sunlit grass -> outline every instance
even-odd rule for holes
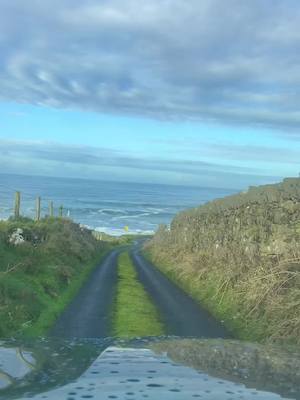
[[[156,336],[163,335],[164,333],[164,326],[160,319],[159,313],[146,292],[143,286],[137,279],[137,275],[128,253],[124,252],[119,256],[118,263],[118,283],[116,300],[114,305],[113,318],[113,334],[118,337]]]

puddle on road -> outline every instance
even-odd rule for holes
[[[138,338],[131,340],[121,340],[111,338],[103,339],[68,340],[52,339],[45,339],[22,341],[13,340],[0,342],[0,400],[8,400],[40,393],[64,385],[77,379],[107,347],[112,346],[151,349],[158,353],[166,354],[177,363],[183,364],[213,376],[244,384],[248,387],[274,392],[290,398],[300,398],[300,352],[293,349],[284,349],[278,346],[261,345],[230,340],[212,339],[187,339],[170,337],[158,338]]]

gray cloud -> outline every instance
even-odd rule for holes
[[[213,145],[206,145],[213,153],[218,154],[227,159],[236,160],[249,160],[253,162],[258,161],[262,161],[268,163],[274,163],[278,166],[279,164],[296,165],[300,166],[300,151],[297,149],[282,147],[281,148],[257,146],[253,145],[238,145],[222,144],[218,143]]]
[[[219,171],[237,173],[258,173],[259,171],[254,168],[243,168],[230,165],[221,165],[199,161],[183,160],[173,160],[153,158],[140,158],[126,155],[120,152],[109,149],[84,146],[68,146],[55,143],[44,142],[14,141],[0,140],[0,156],[8,156],[15,159],[19,157],[34,160],[44,160],[82,165],[99,166],[111,166],[121,168],[131,168],[147,170],[155,170],[163,172],[185,172],[190,174],[197,175],[202,171],[215,173]]]
[[[300,8],[298,0],[253,0],[248,2],[237,0],[154,0],[143,2],[136,0],[88,0],[84,2],[76,0],[45,0],[41,2],[30,0],[13,0],[0,3],[0,99],[48,106],[147,116],[151,118],[205,120],[230,123],[259,125],[297,132],[300,122],[300,33]]]
[[[209,141],[193,136],[184,136],[184,137],[152,139],[151,143],[164,148],[168,148],[168,153],[169,157],[176,156],[179,152],[193,158],[199,158],[205,160],[220,160],[222,164],[226,164],[230,163],[234,164],[233,170],[237,170],[239,165],[248,165],[252,167],[244,169],[242,173],[258,173],[266,173],[277,175],[277,174],[288,175],[297,173],[300,169],[300,150],[299,141],[294,140],[291,146],[290,140],[286,141],[264,141],[260,144],[247,143],[243,144],[222,140],[217,140]]]
[[[178,152],[178,149],[184,150],[194,156],[209,156],[218,157],[223,160],[230,160],[234,162],[245,161],[251,161],[253,165],[257,161],[267,163],[271,165],[276,163],[276,166],[283,164],[290,165],[300,165],[300,149],[298,145],[287,147],[277,145],[276,147],[263,145],[251,145],[247,144],[243,145],[235,143],[225,142],[217,141],[219,142],[210,143],[190,137],[186,137],[169,140],[165,139],[155,140],[153,142],[158,144],[167,145],[170,149],[173,148],[173,152]]]
[[[228,187],[243,188],[250,184],[274,181],[280,177],[266,176],[260,171],[254,168],[239,167],[232,165],[226,165],[187,160],[173,160],[153,158],[138,158],[111,149],[70,145],[70,146],[47,142],[12,141],[0,139],[0,167],[2,171],[12,173],[21,171],[30,174],[43,174],[59,176],[61,172],[63,176],[82,176],[88,178],[110,179],[112,170],[116,180],[139,179],[139,174],[146,182],[148,178],[158,183],[164,183],[166,179],[172,183],[181,183],[222,187],[225,181]]]

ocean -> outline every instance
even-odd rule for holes
[[[35,200],[37,196],[41,196],[42,202],[42,215],[48,214],[48,205],[50,200],[54,202],[55,213],[58,214],[58,206],[63,205],[65,215],[86,226],[109,234],[118,235],[129,232],[130,233],[153,233],[157,228],[159,224],[169,224],[176,213],[187,208],[195,207],[208,201],[231,194],[237,191],[229,189],[175,186],[171,185],[113,182],[63,178],[57,178],[0,174],[0,219],[6,219],[13,214],[14,191],[21,191],[21,215],[31,217],[35,216]]]

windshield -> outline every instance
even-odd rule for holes
[[[300,399],[300,210],[298,80],[300,7],[297,1],[175,0],[87,0],[83,2],[76,0],[1,0],[0,9],[0,400],[25,399],[47,400],[112,399],[136,400],[153,399]]]

